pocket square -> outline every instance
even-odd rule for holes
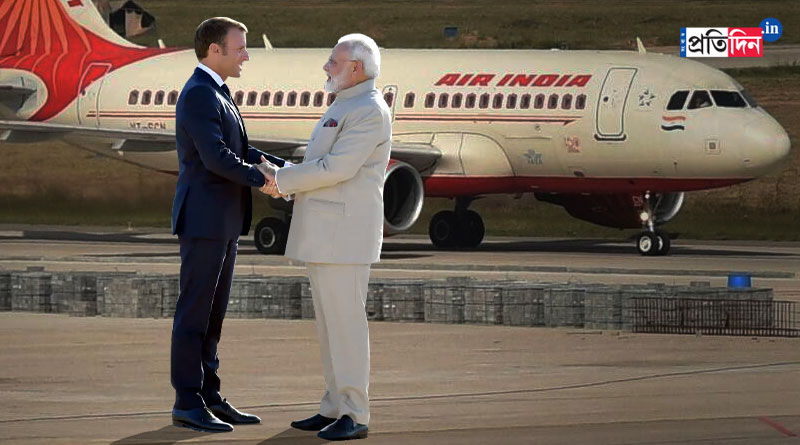
[[[338,122],[335,120],[331,118],[330,117],[323,125],[323,127],[336,127],[338,126]]]

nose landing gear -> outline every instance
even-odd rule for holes
[[[639,253],[644,256],[664,256],[668,254],[671,246],[671,241],[669,235],[664,231],[655,229],[654,212],[651,203],[651,196],[648,191],[644,196],[644,203],[640,218],[645,229],[646,230],[637,236],[636,246]]]

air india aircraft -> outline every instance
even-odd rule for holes
[[[436,213],[429,224],[429,237],[437,247],[476,247],[485,236],[482,218],[468,207],[473,200],[484,195],[533,193],[540,200],[563,206],[571,216],[604,226],[643,229],[635,244],[642,255],[667,255],[671,238],[657,227],[671,220],[682,207],[685,192],[732,185],[760,177],[785,160],[791,147],[787,133],[735,80],[720,71],[691,60],[649,53],[640,45],[637,51],[481,50],[384,50],[379,85],[393,114],[393,148],[384,191],[385,234],[397,234],[410,228],[420,216],[424,196],[454,198],[454,209]],[[0,5],[0,140],[22,143],[61,139],[86,149],[160,172],[177,174],[174,115],[180,89],[198,62],[192,49],[137,47],[108,28],[90,0],[4,0]],[[254,146],[289,159],[301,158],[313,126],[336,97],[323,91],[323,67],[330,49],[273,49],[264,35],[264,48],[249,49],[251,59],[241,79],[227,79]],[[262,219],[255,231],[255,244],[262,253],[280,253],[284,248],[291,208],[281,200],[271,201],[282,217]]]

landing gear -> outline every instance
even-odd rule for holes
[[[441,248],[462,247],[473,248],[479,246],[485,234],[485,227],[481,217],[477,212],[467,209],[473,198],[456,198],[456,209],[452,211],[442,211],[435,214],[432,219],[429,226],[429,235],[434,246]]]
[[[665,255],[669,252],[671,244],[669,236],[664,231],[656,230],[653,232],[642,232],[637,238],[637,249],[641,255],[648,256],[661,256]]]
[[[254,240],[256,248],[263,254],[281,255],[285,252],[289,226],[280,219],[272,217],[261,219],[257,225],[254,232]]]
[[[654,210],[651,204],[651,196],[648,191],[644,196],[644,203],[640,218],[645,229],[637,238],[636,245],[638,252],[644,256],[664,256],[668,254],[671,246],[670,236],[665,232],[655,229]]]

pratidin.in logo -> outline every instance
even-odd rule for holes
[[[763,31],[763,40],[766,42],[773,42],[777,40],[781,37],[782,33],[782,24],[777,19],[773,18],[766,18],[760,22],[759,26]]]

